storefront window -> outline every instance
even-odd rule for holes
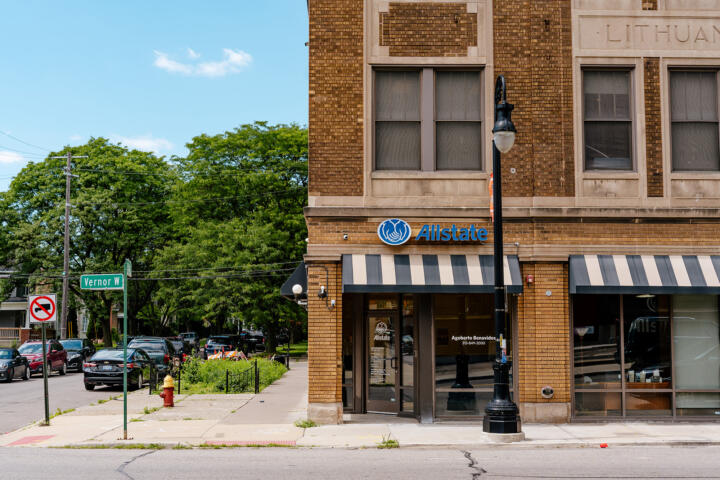
[[[342,334],[342,400],[344,408],[352,408],[353,404],[353,328],[352,315],[343,315]]]
[[[413,395],[415,371],[415,317],[413,295],[403,295],[402,300],[401,336],[400,340],[401,344],[401,394],[402,402],[401,407],[403,411],[413,412],[414,408],[414,395]]]
[[[621,388],[620,367],[620,319],[619,296],[615,295],[576,295],[574,303],[574,365],[575,389],[617,389]],[[585,398],[601,398],[598,396],[581,396]]]
[[[435,377],[436,395],[435,408],[437,416],[456,415],[482,415],[485,407],[492,395],[493,377],[493,366],[496,350],[496,343],[494,335],[493,304],[493,295],[433,295],[433,314],[435,329]],[[508,359],[512,358],[511,329],[508,321],[507,333]]]

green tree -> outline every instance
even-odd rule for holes
[[[103,138],[93,138],[86,145],[65,148],[52,154],[42,162],[29,164],[16,176],[2,200],[13,213],[2,220],[6,228],[7,245],[1,252],[5,262],[23,274],[30,274],[30,284],[52,284],[55,291],[60,291],[63,257],[65,185],[64,160],[50,157],[68,153],[89,158],[76,159],[73,168],[70,227],[70,272],[120,272],[125,258],[131,259],[137,270],[149,270],[155,253],[167,244],[170,227],[168,199],[176,179],[173,175],[174,170],[162,159],[150,153],[133,150],[114,144]],[[82,292],[76,279],[70,282],[71,292],[81,300],[93,320],[102,323],[103,337],[106,344],[111,341],[109,314],[112,304],[122,297],[116,292]],[[132,311],[142,310],[152,297],[153,282],[134,286]]]
[[[274,350],[276,334],[286,322],[306,319],[303,311],[280,297],[279,287],[302,257],[307,233],[303,212],[307,197],[307,130],[296,125],[274,125],[258,122],[219,135],[195,137],[188,146],[189,156],[176,160],[182,182],[177,183],[171,206],[174,228],[174,241],[156,257],[154,276],[177,280],[163,280],[155,297],[165,315],[203,321],[216,331],[233,329],[236,321],[244,321],[265,331],[269,350]],[[202,279],[186,279],[193,276],[214,277]]]

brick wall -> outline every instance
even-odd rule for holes
[[[308,399],[309,403],[334,403],[342,401],[341,387],[342,351],[342,277],[341,266],[335,263],[317,264],[308,264],[308,370],[309,384]],[[325,285],[328,290],[328,305],[331,299],[336,300],[336,306],[329,310],[324,299],[320,299],[317,295],[321,285]]]
[[[513,119],[518,131],[515,147],[503,157],[503,193],[507,196],[574,196],[574,149],[573,145],[572,54],[570,0],[541,1],[520,0],[509,2],[493,2],[494,58],[496,74],[504,74],[508,84],[508,101],[515,104]],[[510,167],[516,168],[516,174],[510,174]]]
[[[310,196],[327,195],[363,195],[363,0],[309,0],[308,7],[310,24],[309,61],[309,191]]]
[[[644,58],[644,93],[645,101],[646,145],[647,187],[648,197],[663,197],[663,164],[662,131],[660,97],[660,77],[659,58]]]
[[[518,298],[518,350],[517,354],[519,391],[517,401],[522,402],[558,403],[570,401],[570,362],[568,276],[566,263],[530,263],[522,265],[523,277],[534,275],[535,283],[531,285],[525,285],[523,294]],[[539,391],[546,385],[553,386],[555,394],[552,399],[543,399]],[[549,297],[546,292],[552,292]]]
[[[390,3],[388,12],[380,12],[380,45],[389,47],[390,56],[467,56],[469,46],[477,46],[477,13],[467,13],[467,3]]]

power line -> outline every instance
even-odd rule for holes
[[[256,278],[269,277],[275,275],[288,273],[295,270],[295,268],[281,268],[283,269],[265,270],[257,270],[238,273],[234,273],[211,275],[201,275],[177,277],[130,277],[129,280],[138,281],[171,280],[194,280],[215,279],[226,278],[224,279],[243,278]],[[61,275],[30,275],[27,278],[35,277],[49,279],[62,279],[66,278],[70,280],[78,280],[82,277],[76,274],[65,277]],[[11,278],[25,278],[17,275],[11,275]],[[86,276],[91,274],[82,274]]]
[[[1,145],[0,144],[0,149],[11,151],[16,153],[20,153],[26,155],[38,158],[44,159],[45,157],[44,155],[36,153],[37,152],[29,152],[8,147]]]
[[[160,176],[169,177],[187,175],[199,177],[228,176],[239,176],[248,173],[256,173],[279,174],[288,172],[286,171],[276,171],[270,168],[266,170],[258,169],[252,169],[238,168],[231,171],[223,172],[194,172],[178,171],[174,174],[165,172],[144,172],[122,171],[100,169],[82,168],[78,167],[73,170],[78,171],[124,175],[155,176]]]
[[[51,150],[44,147],[41,147],[25,141],[8,133],[1,130],[0,129],[0,134],[4,135],[8,137],[26,145],[32,147],[49,152],[51,151]]]
[[[201,271],[236,270],[243,273],[252,272],[267,272],[275,270],[245,270],[260,267],[267,267],[291,265],[296,266],[301,262],[298,260],[290,262],[280,262],[252,264],[237,266],[209,267],[199,268],[177,269],[136,270],[134,270],[135,273],[157,273],[180,272],[196,272]],[[61,279],[61,270],[50,270],[38,273],[28,273],[24,274],[20,273],[10,275],[14,278],[25,278],[34,277],[53,278],[56,276]],[[112,274],[118,272],[74,272],[70,271],[71,278],[79,278],[78,275]],[[281,268],[280,270],[286,270],[289,268]]]

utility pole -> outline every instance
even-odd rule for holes
[[[50,158],[66,158],[66,166],[65,170],[66,178],[65,206],[64,225],[64,254],[63,275],[62,300],[60,330],[60,338],[65,339],[67,335],[68,301],[69,279],[69,217],[71,204],[70,203],[71,179],[72,160],[75,158],[89,158],[86,156],[73,156],[69,150],[65,156],[55,156]]]

